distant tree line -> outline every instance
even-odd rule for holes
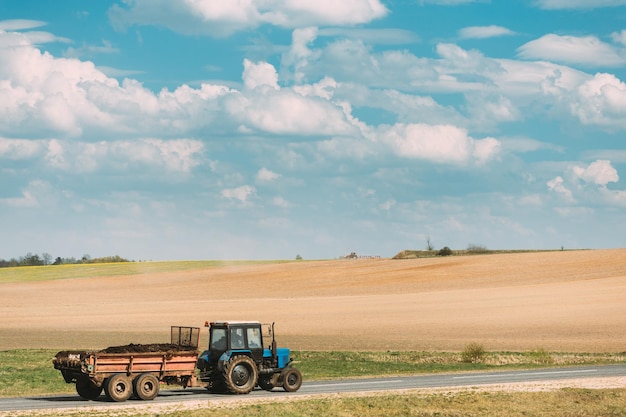
[[[87,254],[79,259],[73,257],[67,258],[58,257],[54,258],[48,253],[44,253],[40,255],[29,252],[24,256],[17,258],[11,258],[10,260],[0,259],[0,268],[5,267],[34,266],[56,265],[69,264],[80,264],[107,263],[128,262],[130,261],[117,255],[97,258],[92,258]]]

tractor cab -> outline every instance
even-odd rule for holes
[[[211,356],[217,359],[226,352],[248,352],[255,362],[261,362],[263,355],[263,339],[261,323],[257,322],[215,322],[210,324],[209,343],[209,349]]]

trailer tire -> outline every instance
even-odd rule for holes
[[[105,381],[104,388],[105,394],[109,400],[117,402],[123,402],[127,400],[131,395],[133,391],[132,387],[132,383],[130,379],[124,374],[115,374],[109,378]]]
[[[206,385],[208,392],[214,394],[223,394],[227,392],[227,389],[223,379],[222,375],[219,375],[219,377],[213,378],[207,382],[207,387]]]
[[[157,396],[159,392],[160,384],[159,379],[151,373],[143,373],[138,376],[134,379],[133,384],[134,392],[137,397],[142,400],[153,400]]]
[[[258,374],[257,367],[253,360],[249,357],[244,355],[235,356],[225,365],[223,374],[224,376],[224,381],[228,390],[232,393],[237,394],[246,394],[252,391],[257,384]]]
[[[283,387],[285,391],[290,392],[294,392],[298,390],[301,386],[302,382],[302,376],[299,370],[295,368],[290,367],[285,370],[283,374]]]
[[[76,390],[79,396],[87,400],[94,400],[99,397],[102,392],[103,388],[102,386],[98,386],[91,381],[90,379],[86,378],[78,378],[76,381]]]

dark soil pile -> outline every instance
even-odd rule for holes
[[[187,351],[194,350],[194,348],[187,346],[183,346],[175,344],[166,343],[150,344],[134,344],[130,343],[132,344],[121,346],[114,346],[101,350],[101,352],[106,353],[152,353],[157,352],[180,351]]]

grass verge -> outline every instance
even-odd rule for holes
[[[151,416],[157,415],[161,417],[257,417],[268,416],[283,417],[315,417],[319,416],[332,417],[376,417],[380,416],[395,417],[479,417],[518,417],[526,416],[544,417],[565,416],[588,417],[626,416],[626,391],[622,389],[562,389],[548,392],[490,392],[466,390],[462,391],[431,393],[422,393],[416,392],[403,394],[325,398],[303,400],[294,397],[282,402],[245,404],[234,402],[228,404],[220,403],[208,403],[200,408],[170,408],[154,409],[149,405],[127,409],[89,409],[89,415],[98,417]],[[81,411],[53,411],[37,412],[38,417],[80,416],[85,414],[85,409]]]

